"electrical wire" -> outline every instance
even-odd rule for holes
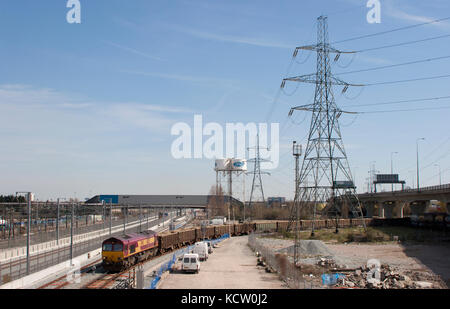
[[[445,35],[434,37],[423,39],[405,42],[389,45],[382,46],[378,47],[364,49],[356,51],[356,53],[360,53],[370,51],[382,49],[395,47],[413,44],[427,41],[440,39],[442,38],[446,38],[450,37],[450,34],[446,34],[448,35]]]
[[[415,24],[413,25],[402,27],[389,30],[371,34],[364,35],[360,36],[333,42],[329,44],[335,44],[347,42],[355,40],[377,36],[399,31],[410,29],[421,26],[444,21],[450,19],[450,17],[446,17],[444,18],[438,19],[427,22]]]
[[[450,107],[450,106],[444,106],[442,107],[435,107],[421,108],[411,109],[393,110],[375,111],[365,111],[357,112],[355,113],[362,114],[367,114],[382,113],[401,112],[419,111],[430,110],[438,110],[449,109]]]
[[[386,105],[395,104],[406,103],[421,102],[426,101],[430,101],[446,99],[450,99],[450,96],[444,96],[440,97],[436,97],[426,98],[417,99],[403,100],[386,102],[376,103],[367,104],[363,104],[347,105],[347,107],[357,106],[361,107],[362,106],[367,106]]]
[[[371,71],[384,69],[391,68],[408,65],[416,64],[420,63],[429,62],[450,58],[450,55],[446,55],[448,56],[445,56],[430,58],[413,61],[396,64],[383,66],[375,67],[366,69],[351,71],[334,74],[337,76],[341,75],[357,73]]]
[[[426,77],[413,79],[403,80],[393,81],[374,83],[368,84],[364,84],[364,86],[372,86],[383,85],[392,84],[409,82],[427,80],[431,80],[435,79],[446,78],[450,77],[450,74],[446,75],[442,75],[438,76]]]

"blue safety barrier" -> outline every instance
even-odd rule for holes
[[[147,289],[156,289],[156,287],[161,278],[162,274],[166,271],[170,270],[175,262],[178,256],[183,255],[181,254],[190,253],[194,246],[194,244],[183,249],[181,249],[175,252],[170,260],[162,265],[156,272],[156,276],[152,281],[149,288]],[[220,238],[214,240],[210,240],[211,244],[215,244],[227,238],[229,238],[229,234],[225,234],[220,237]]]
[[[333,285],[337,283],[338,279],[343,278],[345,278],[345,276],[344,274],[336,273],[334,274],[324,274],[320,277],[322,277],[322,284],[325,285]]]

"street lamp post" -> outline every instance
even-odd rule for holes
[[[110,236],[112,233],[112,199],[110,199],[110,205],[109,210],[110,208],[109,214],[110,212],[109,232]]]
[[[370,193],[374,192],[373,191],[373,183],[374,179],[375,165],[376,161],[371,161],[369,165],[370,171],[369,169],[369,174],[370,180],[369,178],[370,186]]]
[[[123,224],[123,232],[125,236],[126,230],[127,218],[128,208],[129,207],[125,206],[121,209],[123,209],[123,214],[124,218],[123,221],[124,219]]]
[[[58,197],[57,202],[57,211],[56,228],[56,240],[58,246],[59,244],[59,224],[60,208],[60,200]]]
[[[391,152],[391,175],[393,175],[393,154],[398,154],[398,152]],[[393,192],[393,182],[391,185],[391,192]]]
[[[74,212],[74,203],[72,200],[71,215],[71,219],[70,242],[70,265],[72,265],[73,255],[73,230]]]
[[[411,189],[414,189],[415,178],[414,176],[415,172],[413,170],[409,170],[408,173],[409,176],[411,176]]]
[[[31,205],[32,193],[30,192],[16,192],[16,196],[20,193],[26,193],[27,195],[27,243],[26,250],[27,254],[26,259],[26,274],[29,275],[30,273],[30,244],[31,224]],[[14,230],[14,224],[12,219],[9,224],[13,223],[13,232]]]
[[[104,200],[100,201],[102,202],[102,217],[103,229],[102,233],[105,229],[105,222],[106,218],[105,209],[105,204]]]
[[[425,140],[425,138],[417,138],[416,141],[416,148],[417,164],[417,191],[421,190],[420,189],[419,176],[419,150],[418,145],[420,140]]]
[[[439,185],[441,186],[442,185],[441,176],[441,169],[440,164],[434,164],[435,167],[436,165],[439,169]]]

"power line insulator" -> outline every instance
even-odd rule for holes
[[[340,53],[337,53],[334,59],[335,62],[339,60],[338,59],[340,58]]]

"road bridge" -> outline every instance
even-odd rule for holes
[[[447,210],[449,209],[450,197],[450,184],[444,184],[444,185],[424,187],[419,189],[411,189],[395,191],[372,193],[368,193],[358,194],[357,196],[362,205],[365,215],[369,217],[378,216],[384,218],[403,217],[406,209],[411,215],[423,214],[430,203],[431,200],[437,200],[443,205],[447,206]]]

